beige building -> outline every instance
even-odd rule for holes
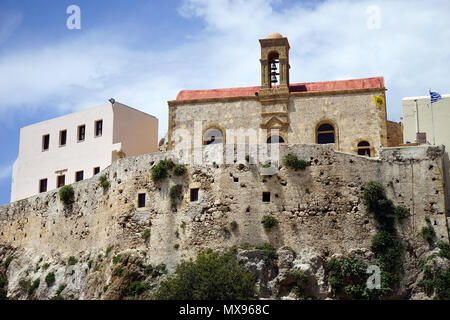
[[[449,158],[450,140],[450,94],[442,94],[442,99],[436,102],[431,105],[431,101],[430,96],[405,97],[402,101],[402,109],[404,142],[413,144],[421,141],[417,141],[417,132],[426,133],[425,143],[435,145],[445,145],[444,164],[444,172],[446,184],[447,200],[447,211],[450,215],[450,162]]]
[[[150,115],[111,100],[112,102],[88,109],[21,128],[20,137],[19,153],[13,167],[11,202],[25,198],[91,177],[107,167],[117,158],[149,153],[157,151],[158,127],[158,119]]]
[[[369,156],[378,156],[380,147],[388,145],[388,136],[398,135],[400,125],[395,123],[388,127],[386,118],[385,89],[383,77],[308,83],[290,83],[289,44],[288,39],[277,33],[272,33],[265,39],[261,39],[261,86],[224,89],[202,90],[185,90],[180,92],[175,100],[169,102],[168,149],[177,148],[181,140],[175,130],[183,130],[184,134],[194,135],[197,128],[196,121],[201,121],[203,144],[222,142],[228,143],[226,135],[227,130],[252,129],[267,129],[267,135],[258,141],[315,144],[333,143],[335,150]],[[271,134],[275,128],[279,132],[276,137]],[[375,98],[379,99],[382,103],[375,104]],[[388,131],[389,127],[394,131],[391,135]]]

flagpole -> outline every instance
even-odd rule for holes
[[[419,127],[419,123],[418,108],[417,99],[413,100],[415,101],[416,109],[416,124],[417,128],[416,137],[416,142],[418,142],[417,133],[419,133],[420,132]]]

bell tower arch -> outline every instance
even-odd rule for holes
[[[289,52],[290,46],[287,38],[276,32],[272,32],[264,39],[259,40],[261,47],[261,56],[260,60],[261,66],[261,88],[258,97],[262,105],[261,118],[261,128],[269,129],[278,129],[283,136],[287,137],[287,132],[289,125],[287,107],[289,99]]]

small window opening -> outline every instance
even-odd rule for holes
[[[66,145],[67,137],[67,130],[63,130],[61,131],[60,132],[59,140],[59,144],[60,146],[64,146]]]
[[[42,150],[45,151],[49,149],[49,142],[50,136],[49,134],[42,136]]]
[[[84,171],[79,171],[77,172],[76,172],[75,176],[75,180],[76,182],[81,181],[83,180],[84,176]]]
[[[98,137],[102,135],[103,121],[101,120],[99,120],[95,122],[95,136]]]
[[[47,179],[41,179],[39,183],[39,192],[42,193],[47,191]]]
[[[145,207],[146,203],[146,197],[145,193],[142,193],[138,194],[138,208],[142,208]]]
[[[197,188],[192,188],[194,189],[190,189],[190,200],[191,202],[198,201],[198,197],[199,189]]]
[[[95,175],[99,173],[100,171],[100,167],[95,167],[93,170],[93,174]]]
[[[357,148],[358,152],[358,155],[366,156],[370,157],[371,155],[370,145],[367,141],[363,141],[359,143]]]
[[[57,176],[57,188],[63,187],[65,184],[65,175],[61,175]]]
[[[78,141],[84,141],[85,139],[85,125],[82,125],[78,127]]]
[[[262,197],[262,201],[265,202],[270,202],[270,198],[271,194],[270,192],[263,192]]]

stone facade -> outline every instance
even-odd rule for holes
[[[399,123],[392,121],[387,120],[387,146],[389,147],[393,147],[398,146],[403,144],[403,128],[402,123]]]
[[[20,289],[19,281],[24,278],[45,277],[46,270],[35,271],[39,258],[51,263],[49,270],[56,274],[56,285],[52,287],[39,286],[36,295],[39,299],[53,296],[60,283],[67,283],[66,291],[81,299],[116,298],[103,292],[104,285],[125,286],[124,279],[114,275],[116,265],[110,262],[111,256],[120,253],[125,257],[126,270],[132,275],[139,264],[137,260],[154,265],[166,264],[170,272],[180,260],[194,257],[201,250],[210,248],[221,251],[247,243],[251,245],[269,242],[276,248],[290,247],[299,253],[299,259],[314,258],[316,271],[324,273],[317,259],[324,262],[328,257],[370,251],[370,240],[376,229],[373,217],[365,211],[362,195],[365,184],[373,179],[383,184],[390,199],[409,208],[412,215],[399,226],[399,234],[404,245],[405,275],[402,297],[419,274],[417,261],[428,252],[428,245],[419,234],[426,223],[423,218],[429,217],[439,240],[448,241],[448,228],[444,212],[444,195],[442,175],[442,148],[429,146],[405,148],[388,148],[381,151],[379,160],[334,151],[331,145],[281,145],[280,154],[295,153],[299,158],[311,161],[311,166],[299,172],[282,166],[274,176],[262,176],[260,165],[246,163],[188,166],[188,174],[183,177],[172,176],[158,183],[151,181],[149,170],[158,160],[172,158],[176,163],[181,156],[174,151],[119,159],[101,173],[107,176],[110,182],[109,188],[103,189],[95,177],[73,184],[75,195],[74,203],[66,207],[60,200],[56,190],[0,207],[0,259],[5,260],[7,256],[15,257],[6,273],[9,282],[8,293],[11,298],[25,298]],[[174,184],[182,184],[184,196],[176,211],[171,210],[169,191]],[[113,247],[110,257],[102,259],[100,272],[88,271],[88,261],[96,261],[99,254],[104,254],[107,247]],[[280,223],[269,233],[264,230],[260,221],[264,215],[273,215]],[[205,162],[221,149],[218,145],[205,146]],[[189,188],[200,188],[198,201],[190,202]],[[146,193],[146,207],[137,208],[138,193]],[[79,261],[74,267],[66,268],[68,256],[75,256]],[[262,202],[263,191],[270,192],[270,202]],[[141,237],[145,229],[152,230],[147,242]],[[320,291],[323,298],[327,295],[327,287],[323,282]],[[229,231],[231,221],[237,221],[237,230]]]
[[[379,148],[388,146],[387,133],[386,104],[377,107],[373,98],[379,96],[385,100],[385,89],[383,77],[323,82],[290,84],[289,79],[289,40],[274,32],[266,39],[261,39],[261,86],[226,89],[200,90],[184,90],[179,93],[176,100],[169,101],[168,149],[179,149],[180,137],[191,136],[191,146],[182,147],[195,147],[192,143],[196,135],[200,141],[205,141],[205,132],[211,128],[220,131],[226,143],[234,143],[227,140],[226,130],[256,130],[263,129],[267,131],[258,141],[265,143],[271,135],[281,136],[282,142],[312,144],[321,142],[318,138],[321,124],[333,126],[335,150],[349,153],[358,154],[358,144],[363,143],[370,149],[370,156],[379,157]],[[201,130],[196,132],[195,121],[200,121]],[[272,79],[278,82],[272,85]]]

